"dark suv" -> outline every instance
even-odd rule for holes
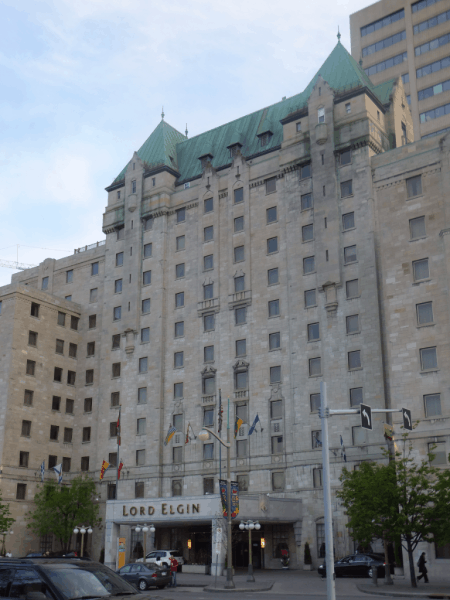
[[[120,596],[135,596],[142,600],[144,596],[110,569],[99,563],[79,559],[55,558],[40,558],[8,559],[0,559],[0,597],[17,598],[24,600],[85,600],[106,597],[112,598]]]

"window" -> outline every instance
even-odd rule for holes
[[[302,130],[301,126],[301,122],[297,122],[296,125],[296,132],[301,132]]]
[[[114,334],[112,337],[112,348],[113,350],[119,348],[120,348],[120,334]]]
[[[213,269],[213,255],[208,255],[204,257],[204,267],[203,267],[205,271]]]
[[[437,72],[450,66],[450,55],[449,57],[445,57],[430,64],[424,66],[416,70],[416,77],[419,78]]]
[[[415,47],[415,56],[419,56],[424,54],[430,51],[432,51],[446,44],[450,43],[450,34],[445,34],[441,36],[434,39],[430,41]]]
[[[97,328],[96,327],[96,315],[90,315],[89,318],[89,325],[88,323],[89,329]]]
[[[314,468],[313,471],[313,484],[314,488],[322,488],[323,486],[322,471],[323,473],[322,468]]]
[[[54,381],[59,382],[63,381],[62,380],[62,377],[63,369],[58,367],[55,367],[54,370]]]
[[[447,465],[447,457],[446,446],[445,442],[437,442],[435,443],[428,443],[428,453],[432,454],[433,456],[432,460],[430,460],[430,464],[433,466]]]
[[[277,221],[277,208],[276,206],[270,208],[266,210],[266,223],[269,224]]]
[[[237,440],[236,443],[236,456],[239,458],[243,458],[247,457],[248,453],[247,443],[247,439],[243,439],[245,440]]]
[[[269,334],[269,350],[273,350],[281,348],[280,347],[280,332],[277,332]]]
[[[27,497],[26,496],[27,484],[18,483],[17,485],[16,492],[16,499],[23,500]]]
[[[417,325],[424,325],[428,324],[433,323],[433,315],[432,302],[427,302],[416,305],[417,318]]]
[[[60,409],[61,398],[57,396],[53,396],[52,399],[52,410],[55,411],[59,411]]]
[[[180,321],[175,323],[175,337],[180,337],[184,336],[184,321]]]
[[[204,200],[204,213],[208,213],[213,211],[213,197]]]
[[[147,372],[148,362],[147,357],[141,357],[139,360],[139,373],[143,373]]]
[[[73,431],[73,430],[74,429],[65,427],[64,430],[64,443],[72,443]]]
[[[94,380],[94,370],[92,369],[87,369],[85,375],[85,381],[86,385],[88,385],[93,384]],[[116,363],[119,364],[121,363]]]
[[[249,482],[249,478],[248,474],[243,474],[245,475],[237,475],[237,480],[239,488],[239,492],[244,492],[248,491]]]
[[[347,299],[355,298],[359,296],[359,288],[358,279],[354,279],[356,280],[351,280],[346,282],[346,295]]]
[[[245,369],[244,371],[237,371],[234,378],[235,382],[235,389],[238,390],[244,389],[248,389],[248,373]]]
[[[368,68],[364,69],[365,72],[369,77],[375,74],[383,71],[401,63],[407,60],[407,51],[401,53],[386,60],[380,62]]]
[[[407,198],[411,198],[422,194],[422,184],[421,175],[416,176],[406,180],[407,190]]]
[[[114,293],[117,294],[122,292],[122,279],[117,279],[119,280],[115,280]]]
[[[77,359],[77,344],[71,343],[69,343],[69,357]]]
[[[46,290],[48,289],[49,277],[47,276],[42,278],[41,288],[42,290]]]
[[[349,114],[351,113],[351,103],[346,103],[345,106],[346,113]]]
[[[349,212],[351,213],[347,213],[342,216],[343,229],[344,231],[355,228],[354,212]]]
[[[320,339],[320,330],[319,323],[313,323],[307,325],[307,329],[308,341],[315,341]]]
[[[206,408],[204,409],[203,420],[203,426],[210,427],[214,426],[214,408]]]
[[[176,211],[177,221],[177,223],[184,222],[186,219],[186,210],[185,208],[181,208]]]
[[[183,414],[174,414],[173,417],[173,425],[177,430],[178,431],[183,431]]]
[[[147,388],[145,387],[143,387],[138,389],[138,404],[143,404],[147,403]]]
[[[204,300],[212,299],[214,296],[214,288],[213,284],[207,284],[205,285],[204,286]]]
[[[282,400],[276,400],[270,402],[270,415],[271,419],[279,419],[283,417],[282,406]]]
[[[278,251],[278,237],[274,237],[272,238],[267,239],[267,253],[269,254],[274,253]]]
[[[25,420],[23,420],[22,423],[21,436],[26,437],[30,437],[31,433],[31,421]]]
[[[352,195],[353,194],[352,189],[352,180],[347,180],[349,181],[341,182],[340,186],[341,188],[341,198],[347,197]]]
[[[91,276],[95,276],[98,275],[99,271],[99,263],[97,262],[93,262],[95,263],[91,263]]]
[[[320,430],[315,430],[311,432],[312,440],[312,448],[314,449],[323,447],[322,446],[322,431]]]
[[[313,207],[313,197],[311,193],[309,193],[301,196],[301,210],[312,209]]]
[[[110,422],[110,438],[112,438],[117,437],[118,433],[117,421],[112,421],[114,422]]]
[[[273,384],[281,382],[281,366],[273,366],[275,367],[270,367],[270,383]]]
[[[352,315],[346,317],[346,328],[347,334],[350,334],[359,333],[360,329],[359,324],[359,315]]]
[[[244,246],[234,247],[234,262],[239,262],[244,261]]]
[[[152,243],[147,243],[149,244],[145,244],[143,249],[144,251],[144,258],[147,258],[152,256]]]
[[[151,271],[146,271],[144,272],[143,273],[143,284],[144,286],[152,284],[151,283]]]
[[[112,366],[112,378],[116,378],[120,377],[121,373],[121,364],[120,362],[118,363],[113,363]]]
[[[285,476],[284,472],[273,472],[272,475],[272,490],[275,491],[283,490],[285,486]],[[287,544],[284,545],[287,547]],[[280,556],[281,558],[281,553]]]
[[[214,457],[214,444],[212,443],[205,443],[203,446],[203,460],[212,460]]]
[[[273,178],[270,178],[265,181],[266,189],[266,194],[272,193],[276,191],[276,177],[271,177]]]
[[[438,368],[437,361],[437,351],[436,347],[430,347],[426,348],[420,349],[420,354],[421,370],[424,371]]]
[[[303,273],[304,275],[308,274],[316,272],[315,271],[315,258],[314,256],[310,256],[303,259]]]
[[[19,466],[22,467],[28,467],[29,459],[29,452],[20,451],[19,458]]]
[[[382,50],[387,48],[401,41],[406,39],[406,31],[404,30],[397,33],[386,38],[382,39],[377,42],[362,48],[362,57],[365,57]]]
[[[148,343],[150,340],[150,328],[148,327],[146,327],[141,329],[141,343]]]
[[[279,316],[280,312],[279,305],[279,300],[277,299],[278,300],[269,301],[268,304],[268,314],[269,318]]]
[[[245,276],[238,276],[240,277],[235,277],[234,280],[235,293],[237,292],[241,292],[245,290]]]
[[[278,272],[278,268],[268,269],[268,285],[273,285],[278,283],[279,281]]]
[[[358,351],[354,351],[348,352],[348,366],[349,370],[361,368],[361,359],[360,350],[356,350]]]
[[[204,327],[204,331],[211,331],[215,329],[215,315],[213,314],[207,314],[209,315],[204,315],[203,319]]]
[[[120,405],[120,392],[112,392],[111,395],[111,407],[115,407]]]
[[[50,440],[55,441],[57,441],[59,436],[59,426],[53,425],[51,425],[50,428]]]
[[[107,499],[110,500],[115,500],[116,498],[116,484],[110,483],[108,483],[107,488]],[[110,464],[111,466],[111,462],[109,460]]]
[[[214,492],[214,478],[205,478],[204,477],[203,482],[204,495],[213,494]]]
[[[72,399],[66,399],[66,404],[65,413],[68,414],[73,414],[74,412],[74,400]]]
[[[87,343],[87,357],[94,356],[95,352],[95,342],[91,342]]]
[[[322,107],[318,109],[318,123],[324,123],[325,121],[325,109],[326,108]]]
[[[413,271],[414,281],[418,281],[427,279],[430,277],[429,270],[429,265],[427,257],[426,259],[422,259],[417,261],[413,261]]]
[[[132,183],[132,192],[133,194],[136,193],[136,180],[132,180],[131,185]],[[134,168],[134,164],[133,162],[133,166]]]
[[[352,407],[360,405],[363,401],[363,387],[358,387],[360,388],[356,388],[350,389],[350,406]]]
[[[212,345],[204,347],[204,362],[213,362],[214,360],[214,347],[215,346]]]
[[[202,384],[202,391],[204,395],[211,395],[215,394],[215,388],[216,390],[215,381],[215,375],[214,374],[203,377]]]
[[[209,226],[204,228],[204,242],[207,242],[213,240],[213,236],[214,232],[213,226]]]
[[[135,498],[144,498],[145,494],[145,486],[144,482],[141,482],[135,481]]]
[[[39,318],[39,311],[40,305],[36,303],[32,302],[31,305],[31,310],[30,312],[31,316],[38,318]]]
[[[116,321],[120,320],[121,318],[121,306],[117,306],[119,307],[114,307],[113,312],[113,320]]]
[[[238,325],[246,323],[246,307],[235,308],[235,324]]]
[[[48,469],[50,469],[55,466],[56,466],[57,462],[57,456],[53,455],[49,455],[48,458]]]
[[[403,8],[401,9],[365,26],[361,27],[361,38],[388,25],[404,18],[405,12]],[[414,13],[416,9],[415,10],[415,5],[412,5]]]
[[[78,330],[79,318],[74,316],[71,316],[71,324],[70,326],[72,330]]]
[[[240,339],[242,340],[237,340],[235,343],[236,355],[237,357],[246,355],[246,339]]]
[[[314,289],[312,290],[308,290],[304,292],[305,302],[305,306],[306,308],[310,307],[315,306],[317,305],[316,296],[316,290]]]
[[[416,239],[421,238],[426,236],[425,223],[425,218],[426,217],[422,216],[409,220],[410,230],[410,239]]]
[[[63,355],[64,351],[64,341],[59,339],[56,339],[56,342],[55,353]]]
[[[318,412],[320,408],[321,404],[321,398],[320,393],[312,393],[314,394],[310,394],[310,402],[311,412]]]
[[[146,314],[150,313],[150,299],[148,298],[143,300],[142,301],[142,306],[141,311],[142,309],[142,314]]]
[[[65,326],[65,323],[66,313],[60,312],[59,310],[57,318],[57,324],[61,326]]]
[[[182,398],[183,396],[183,384],[182,382],[180,383],[175,383],[174,386],[174,398]]]
[[[184,235],[176,237],[176,251],[180,251],[185,249],[185,236]]]
[[[38,335],[36,332],[30,331],[29,330],[28,345],[36,347],[37,345],[37,341]]]
[[[183,263],[176,265],[176,278],[181,278],[185,276],[185,264]]]
[[[89,472],[89,457],[81,457],[81,471],[87,472],[88,470]]]
[[[426,417],[430,417],[439,416],[442,414],[441,409],[441,394],[429,394],[423,396],[424,401],[425,415]]]
[[[353,445],[356,446],[362,445],[366,443],[366,434],[365,429],[364,429],[360,426],[355,426],[353,427],[352,428],[352,433]]]
[[[35,371],[36,363],[35,361],[27,360],[26,367],[26,374],[29,375],[33,376],[35,375]]]
[[[174,368],[180,368],[184,367],[184,352],[182,351],[178,352],[175,352],[174,355]]]
[[[315,357],[317,358],[313,358],[309,359],[309,376],[317,376],[321,375],[321,358],[319,357]]]
[[[108,459],[108,463],[109,461],[111,467],[116,467],[117,465],[117,452],[112,452],[114,453],[109,453]]]
[[[175,306],[178,307],[183,307],[184,305],[184,292],[180,292],[175,294]]]
[[[116,230],[117,237],[117,241],[125,239],[124,238],[124,236],[125,230],[123,226],[122,227],[118,227]],[[120,193],[119,191],[118,194]]]
[[[234,190],[234,202],[235,204],[243,202],[244,199],[243,188],[238,188]]]
[[[140,418],[138,419],[137,420],[137,435],[141,435],[145,434],[146,430],[146,418]]]
[[[345,247],[344,250],[344,264],[349,264],[357,261],[356,245],[352,245],[354,246]]]
[[[314,231],[313,224],[308,224],[310,225],[303,226],[302,229],[302,240],[303,242],[312,241],[314,238]]]
[[[93,399],[91,398],[85,398],[84,401],[84,412],[87,413],[93,412],[92,411]]]
[[[32,406],[33,405],[33,401],[34,391],[28,390],[24,390],[24,405],[28,406]]]
[[[120,253],[116,253],[116,263],[115,261],[116,267],[123,266],[123,261],[124,253],[122,252],[118,252]]]
[[[244,217],[242,216],[234,219],[234,232],[238,232],[243,231],[244,227]]]
[[[434,96],[449,90],[450,88],[450,79],[445,81],[437,84],[423,89],[418,92],[418,100],[421,101]],[[450,11],[449,14],[450,16]],[[426,114],[428,113],[423,113]]]

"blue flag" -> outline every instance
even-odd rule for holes
[[[343,439],[341,434],[340,438],[341,452],[341,454],[345,462],[347,462],[346,454],[345,451],[345,447],[343,443]]]
[[[45,470],[45,458],[42,463],[40,468],[41,476],[41,482],[44,482]]]
[[[257,414],[249,430],[248,435],[251,435],[254,431],[257,423],[260,422],[259,415]]]
[[[60,463],[60,464],[53,467],[52,468],[54,471],[58,481],[58,484],[61,484],[63,476],[62,471],[62,463]]]

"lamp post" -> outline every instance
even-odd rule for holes
[[[92,534],[93,530],[90,526],[84,526],[78,527],[78,526],[74,528],[73,532],[76,534],[81,533],[81,550],[80,554],[81,558],[83,557],[84,553],[84,537],[86,533],[88,534]]]
[[[231,481],[230,452],[231,448],[230,435],[229,406],[229,398],[228,401],[227,437],[227,442],[225,442],[212,430],[207,427],[203,427],[203,429],[198,435],[199,439],[203,441],[208,440],[211,433],[227,450],[227,579],[224,586],[225,589],[232,589],[236,587],[233,580],[232,563],[232,557],[231,534],[232,530],[231,511]]]
[[[253,572],[252,555],[252,529],[260,530],[261,526],[258,521],[254,522],[250,520],[247,521],[242,521],[239,526],[239,528],[241,531],[245,529],[249,531],[249,558],[248,571],[248,575],[247,582],[254,582],[255,580]]]
[[[142,528],[139,525],[135,527],[135,530],[138,534],[142,529],[143,535],[143,561],[145,564],[146,560],[146,535],[149,530],[152,534],[155,532],[155,528],[153,524],[149,525],[148,527],[145,523]]]
[[[5,541],[6,536],[9,535],[13,535],[14,532],[11,530],[12,531],[8,531],[0,532],[0,535],[2,535],[2,549],[0,553],[1,556],[5,556],[6,552]]]

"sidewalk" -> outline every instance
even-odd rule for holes
[[[205,591],[210,592],[222,592],[226,593],[235,592],[252,592],[268,591],[272,588],[276,578],[277,571],[257,571],[255,574],[255,582],[247,582],[247,571],[239,570],[233,577],[235,588],[229,590],[224,588],[226,581],[226,576],[217,576],[217,587],[215,586],[216,580],[214,575],[185,574],[181,573],[177,573],[177,587],[192,587],[201,588]]]
[[[450,599],[450,581],[445,581],[441,580],[433,583],[426,584],[422,582],[418,582],[418,588],[412,588],[410,584],[400,580],[394,581],[394,585],[390,586],[385,586],[382,580],[377,587],[370,583],[357,583],[357,588],[362,592],[373,595],[382,596],[410,598],[437,598]]]

